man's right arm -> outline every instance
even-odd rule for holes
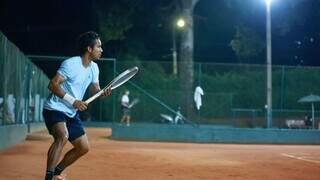
[[[58,73],[50,80],[48,87],[49,90],[54,94],[62,99],[66,100],[68,102],[75,108],[81,111],[86,110],[87,108],[87,104],[81,101],[77,100],[73,97],[67,94],[60,86],[61,83],[65,80],[63,76]]]
[[[61,83],[65,80],[63,76],[58,73],[50,80],[48,87],[48,88],[52,93],[56,95],[62,99],[63,99],[64,95],[66,94],[60,86]]]

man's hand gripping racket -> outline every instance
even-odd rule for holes
[[[132,68],[127,70],[123,72],[111,81],[110,83],[97,93],[91,97],[86,100],[85,103],[88,104],[90,103],[102,95],[106,89],[111,88],[111,90],[112,90],[120,86],[132,78],[138,71],[138,67],[134,67]]]
[[[129,108],[131,108],[138,103],[139,103],[140,100],[137,98],[135,98],[130,104],[128,107]]]

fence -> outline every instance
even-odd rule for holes
[[[191,120],[200,124],[205,124],[224,125],[235,127],[266,127],[265,109],[266,99],[266,67],[261,65],[222,64],[208,63],[195,63],[194,67],[193,82],[194,91],[196,86],[200,86],[204,91],[201,109],[197,110],[194,102],[194,115]],[[302,97],[312,93],[319,94],[320,69],[313,67],[301,67],[273,66],[272,72],[273,76],[273,127],[278,128],[285,128],[287,120],[304,120],[306,116],[311,116],[311,104],[302,104],[297,101]],[[172,74],[172,64],[163,62],[145,61],[136,63],[141,69],[138,76],[134,79],[134,83],[161,101],[161,102],[175,110],[181,105],[181,98],[185,93],[181,86],[182,83],[179,77]],[[133,117],[134,121],[151,122],[163,122],[162,114],[167,114],[173,117],[176,115],[160,104],[155,101],[133,85],[131,84],[125,88],[132,90],[132,98],[137,97],[141,98],[141,104],[132,109]],[[116,68],[122,70],[135,63],[133,62],[118,62]],[[316,116],[319,117],[319,111],[316,111]],[[320,108],[316,103],[316,109]],[[116,114],[120,115],[119,110]],[[314,119],[318,122],[318,118]]]
[[[0,70],[2,74],[0,77],[0,125],[19,124],[23,124],[29,122],[35,122],[44,121],[41,114],[44,101],[48,94],[47,88],[48,80],[45,74],[26,57],[23,53],[0,32]]]
[[[202,63],[195,63],[193,67],[193,87],[192,92],[194,92],[196,86],[200,86],[204,91],[201,109],[197,110],[193,101],[193,115],[185,118],[196,123],[235,127],[245,127],[249,128],[256,127],[266,128],[265,110],[266,98],[266,67],[262,65],[230,64]],[[100,85],[107,84],[116,74],[120,73],[126,69],[134,66],[138,66],[140,70],[133,80],[114,90],[111,97],[101,99],[90,105],[89,110],[81,114],[83,119],[113,122],[119,122],[121,118],[121,112],[120,101],[122,93],[126,90],[130,90],[130,96],[131,100],[137,98],[141,101],[131,109],[132,122],[137,123],[171,123],[170,118],[175,119],[177,111],[182,104],[182,98],[187,93],[182,89],[183,83],[178,75],[172,74],[172,62],[143,61],[133,60],[131,61],[97,61],[100,68]],[[305,67],[273,66],[272,70],[273,80],[273,127],[278,128],[282,128],[287,127],[286,120],[302,120],[307,116],[311,116],[311,105],[299,103],[298,100],[302,97],[311,94],[320,94],[320,69],[315,67]],[[319,106],[315,103],[315,121],[318,121],[319,113]],[[47,59],[38,57],[37,61],[44,63]],[[56,58],[57,62],[61,63],[62,59]],[[189,98],[193,99],[194,94],[192,93]],[[182,115],[186,114],[182,111]],[[182,120],[181,123],[186,122]]]

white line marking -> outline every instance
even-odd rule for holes
[[[320,165],[320,161],[314,160],[306,159],[303,157],[296,156],[284,153],[283,153],[280,155],[287,157],[299,160],[310,162],[315,163],[319,163]]]

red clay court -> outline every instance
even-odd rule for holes
[[[111,140],[107,138],[111,133],[111,128],[87,128],[87,132],[91,143],[91,149],[89,153],[65,171],[68,180],[104,180],[108,179],[113,180],[158,180],[162,179],[187,180],[221,179],[244,180],[282,180],[286,179],[307,180],[320,180],[320,145],[261,145],[227,144],[206,144],[184,143],[146,142],[122,141]],[[7,149],[0,152],[0,165],[1,173],[0,180],[17,180],[21,179],[28,180],[42,180],[45,171],[46,155],[51,139],[45,131],[32,134],[31,138]],[[70,143],[65,150],[71,148]]]

